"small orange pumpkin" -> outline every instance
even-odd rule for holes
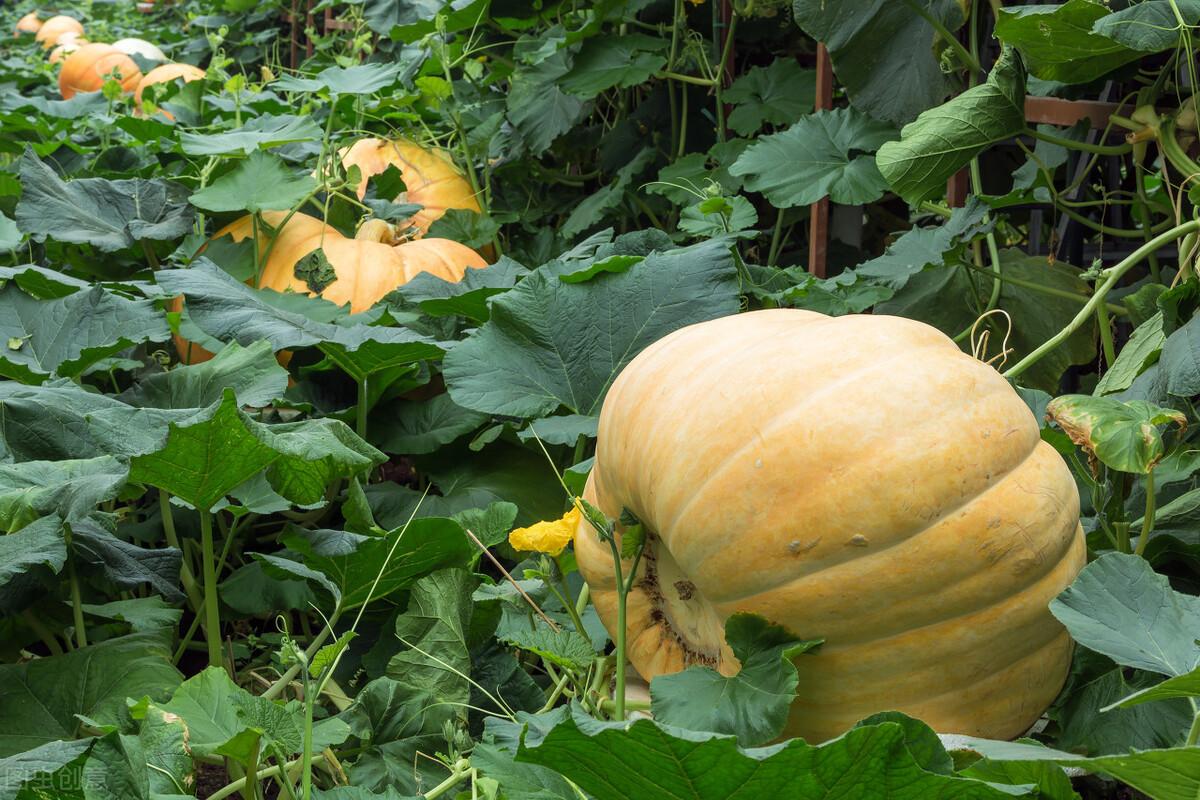
[[[63,15],[58,15],[50,18],[40,25],[36,33],[36,39],[42,46],[44,50],[48,50],[57,44],[59,39],[63,34],[72,32],[79,36],[84,33],[83,25],[75,18]]]
[[[36,12],[30,12],[19,19],[15,26],[13,36],[18,37],[24,34],[36,34],[42,26],[42,22]]]
[[[304,281],[295,276],[295,263],[320,247],[334,270],[336,277],[318,294],[337,305],[349,304],[351,313],[359,313],[370,308],[390,292],[425,271],[447,281],[459,282],[468,268],[484,268],[488,263],[475,251],[454,241],[435,238],[396,242],[392,225],[372,218],[363,224],[354,238],[346,238],[334,228],[309,215],[297,212],[280,228],[287,214],[280,211],[262,212],[262,219],[275,230],[273,247],[271,232],[259,229],[258,246],[260,255],[270,246],[258,285],[281,292],[292,291],[315,295]],[[216,233],[213,240],[229,235],[238,243],[253,236],[253,217],[247,216],[237,220]],[[212,357],[210,353],[176,335],[175,342],[183,363],[197,363]],[[169,306],[175,311],[182,309],[182,299],[178,298]]]
[[[412,142],[400,139],[365,138],[341,152],[342,164],[346,168],[357,165],[362,175],[362,181],[358,188],[359,199],[365,196],[369,179],[393,165],[400,171],[407,190],[395,201],[419,204],[424,208],[405,223],[416,227],[422,236],[428,232],[429,226],[449,209],[466,209],[479,213],[481,208],[468,181],[445,151],[435,148],[426,148]]]
[[[133,92],[142,76],[135,62],[127,55],[104,43],[90,43],[81,47],[66,57],[63,62],[59,77],[60,93],[64,99],[68,99],[77,93],[97,91],[103,87],[106,76],[115,72],[119,75],[122,90],[127,93]]]
[[[87,40],[76,34],[64,34],[59,40],[57,45],[51,51],[47,61],[53,65],[59,64],[69,55],[88,43]]]
[[[169,63],[158,66],[146,73],[139,82],[134,93],[135,99],[135,113],[141,113],[143,94],[146,88],[152,85],[163,83],[169,83],[181,78],[185,83],[203,79],[206,74],[204,70],[189,64],[181,63]],[[173,115],[166,111],[160,109],[159,113],[173,120]]]

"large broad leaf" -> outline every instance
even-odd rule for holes
[[[468,269],[460,282],[449,282],[427,272],[420,273],[397,290],[398,294],[406,300],[417,304],[422,312],[431,316],[461,315],[478,322],[485,322],[489,317],[487,298],[511,289],[517,281],[528,273],[527,269],[506,256],[485,269]]]
[[[1174,591],[1165,576],[1156,574],[1143,557],[1109,552],[1085,567],[1073,584],[1051,603],[1050,610],[1080,644],[1121,664],[1171,676],[1185,675],[1200,665],[1200,598]]]
[[[1009,742],[969,739],[964,748],[978,753],[993,761],[1026,761],[1047,762],[1103,773],[1119,780],[1157,800],[1193,800],[1200,791],[1200,748],[1186,747],[1132,752],[1090,758],[1049,748],[1031,741]]]
[[[372,437],[376,445],[386,452],[402,454],[421,454],[430,453],[477,428],[489,419],[489,415],[460,407],[446,394],[439,394],[421,401],[401,399],[376,410],[371,427]]]
[[[1095,394],[1100,395],[1123,391],[1128,388],[1143,371],[1157,361],[1166,341],[1163,329],[1163,312],[1158,312],[1135,328],[1127,342],[1097,384]],[[1197,349],[1177,346],[1183,344],[1191,345],[1184,336],[1173,346],[1172,359],[1169,366],[1164,365],[1167,371],[1168,391],[1174,386],[1173,394],[1189,396],[1200,392],[1200,363],[1192,354],[1200,355],[1200,341],[1196,341]],[[1188,328],[1187,324],[1181,329],[1177,330],[1173,336]],[[1186,393],[1177,390],[1183,387],[1189,389]],[[1200,333],[1200,327],[1190,333]]]
[[[575,54],[572,67],[557,81],[560,88],[569,93],[589,98],[615,87],[627,88],[644,82],[666,63],[665,39],[642,34],[631,33],[621,36],[595,37],[586,40],[579,52]]]
[[[268,210],[288,210],[300,204],[317,186],[315,179],[308,175],[295,175],[278,156],[256,150],[246,159],[208,186],[192,194],[189,199],[196,207],[215,212],[247,211],[253,213]]]
[[[327,576],[341,592],[343,608],[356,607],[411,586],[422,577],[442,568],[468,565],[476,552],[458,523],[446,518],[422,518],[391,531],[385,536],[368,536],[343,531],[290,528],[283,542],[301,557],[307,566]]]
[[[78,714],[103,724],[118,722],[125,711],[127,698],[165,697],[181,682],[182,676],[171,664],[171,632],[157,631],[112,639],[62,655],[37,659],[23,664],[0,665],[0,757],[6,757],[56,740],[76,738],[81,726]]]
[[[1139,400],[1121,401],[1114,398],[1088,395],[1061,395],[1047,405],[1047,417],[1057,423],[1077,445],[1085,449],[1089,456],[1118,471],[1145,474],[1154,469],[1166,452],[1159,426],[1169,424],[1186,427],[1186,416],[1177,410],[1159,407]]]
[[[751,136],[765,124],[782,125],[796,122],[800,117],[813,111],[815,99],[815,70],[803,68],[792,58],[778,58],[768,66],[752,68],[734,81],[724,94],[724,99],[735,106],[728,119],[729,127],[742,136]]]
[[[382,36],[389,36],[395,40],[414,42],[436,29],[435,18],[441,15],[443,28],[450,33],[473,28],[486,20],[488,0],[364,0],[363,7],[364,17],[371,29]]]
[[[1180,40],[1180,21],[1174,10],[1178,9],[1185,25],[1194,26],[1200,21],[1200,3],[1196,0],[1144,0],[1097,19],[1091,28],[1093,33],[1110,38],[1131,49],[1144,53],[1158,52],[1176,47]]]
[[[894,289],[902,288],[911,277],[930,267],[954,264],[962,255],[968,243],[983,234],[990,227],[983,222],[987,208],[974,197],[964,207],[956,209],[943,225],[933,228],[915,227],[902,235],[880,256],[858,265],[854,271],[858,276],[868,278]]]
[[[331,418],[267,426],[252,419],[241,410],[233,391],[226,389],[221,400],[180,423],[172,423],[169,434],[159,450],[130,460],[130,480],[159,487],[206,511],[235,488],[264,470],[272,488],[291,502],[306,504],[320,501],[332,480],[356,474],[386,459],[384,455],[356,436],[345,424]]]
[[[1169,394],[1181,397],[1190,397],[1200,392],[1200,316],[1195,316],[1185,324],[1172,332],[1162,344],[1161,359],[1160,363],[1166,382],[1166,388]],[[1161,312],[1158,316],[1159,323],[1158,332],[1163,333]],[[1122,348],[1122,354],[1130,347]]]
[[[322,130],[310,116],[299,117],[291,115],[277,116],[268,114],[252,119],[239,128],[219,133],[206,132],[202,134],[184,132],[179,134],[180,145],[186,154],[198,156],[242,154],[247,156],[260,149],[269,149],[279,145],[318,140],[322,138]]]
[[[1030,73],[1041,79],[1070,83],[1086,83],[1100,77],[1124,64],[1141,58],[1144,54],[1100,33],[1093,33],[1093,26],[1110,13],[1110,7],[1096,0],[1068,0],[1062,4],[1041,6],[1029,5],[1003,8],[997,20],[995,34],[1001,41],[1019,50]]]
[[[877,118],[900,124],[910,121],[921,112],[940,103],[954,87],[941,68],[936,49],[940,36],[912,6],[917,5],[951,31],[957,30],[964,21],[962,6],[955,0],[857,0],[793,0],[793,12],[797,24],[813,38],[827,45],[838,80],[846,87],[853,105]]]
[[[101,178],[86,178],[65,182],[29,150],[21,159],[21,200],[17,205],[17,226],[40,242],[49,237],[57,241],[91,245],[106,252],[127,248],[144,239],[162,240],[179,238],[191,230],[194,213],[187,203],[187,189],[180,184],[155,178],[112,181]]]
[[[1017,135],[1025,128],[1024,98],[1025,92],[1023,68],[1011,49],[1006,49],[983,84],[971,88],[944,104],[925,112],[902,129],[900,140],[882,144],[876,157],[878,169],[891,187],[911,204],[943,194],[947,180],[974,157],[988,147]]]
[[[85,518],[70,523],[73,562],[83,569],[96,572],[120,589],[134,589],[146,584],[158,594],[175,603],[181,603],[186,598],[178,586],[182,552],[175,548],[145,548],[117,537],[93,518]]]
[[[798,677],[792,659],[820,644],[820,640],[802,640],[781,627],[751,614],[734,614],[725,621],[725,638],[741,666],[737,675],[728,677],[709,667],[692,666],[679,673],[657,676],[650,683],[653,716],[661,723],[687,729],[734,735],[741,746],[752,746],[766,743],[778,737],[784,728],[792,702],[796,696]]]
[[[0,465],[0,527],[10,532],[20,528],[39,517],[54,514],[69,521],[81,519],[91,513],[97,504],[115,498],[127,480],[129,469],[127,465],[109,455],[90,459],[55,461],[34,461]]]
[[[93,745],[93,739],[84,739],[75,741],[51,741],[24,752],[17,753],[0,759],[0,800],[18,800],[25,798],[49,797],[51,791],[61,791],[61,787],[71,785],[59,779],[59,774],[65,772],[76,773],[81,770],[85,758]]]
[[[11,614],[31,602],[40,589],[42,580],[50,575],[59,573],[66,562],[67,552],[61,519],[55,514],[33,521],[16,532],[0,536],[0,611]]]
[[[876,165],[876,158],[871,154],[897,135],[890,125],[878,122],[851,107],[811,113],[783,132],[761,138],[743,152],[729,169],[731,175],[743,177],[746,189],[763,193],[772,204],[779,208],[808,205],[828,195],[834,202],[855,205],[879,200],[888,186]]]
[[[737,312],[738,290],[728,242],[714,240],[683,249],[652,253],[623,273],[601,275],[585,283],[566,283],[545,266],[524,279],[516,288],[492,300],[490,321],[445,356],[444,371],[450,395],[458,405],[483,412],[515,416],[541,416],[564,406],[576,413],[594,415],[615,375],[643,348],[679,327]]]
[[[1064,694],[1065,700],[1051,714],[1060,727],[1056,739],[1059,749],[1090,755],[1098,755],[1174,746],[1183,742],[1192,720],[1191,709],[1187,701],[1167,699],[1126,708],[1113,708],[1114,704],[1140,690],[1153,687],[1162,677],[1148,672],[1116,666],[1108,659],[1083,650],[1075,661],[1075,666],[1103,660],[1110,668],[1098,674],[1089,675],[1079,684],[1072,684]]]
[[[478,582],[468,571],[460,568],[440,570],[419,580],[414,587],[406,610],[396,620],[396,636],[401,640],[402,650],[389,660],[387,670],[388,676],[418,692],[427,693],[442,703],[467,703],[470,697],[470,684],[467,677],[471,670],[470,650],[467,639],[474,608],[472,594]]]
[[[106,290],[100,285],[56,299],[36,300],[13,284],[0,287],[0,375],[28,383],[38,383],[51,373],[73,378],[100,360],[131,346],[149,341],[161,342],[170,338],[170,328],[154,302],[149,300],[131,300]]]
[[[311,78],[300,78],[292,76],[284,76],[277,81],[275,88],[285,91],[316,91],[323,88],[335,95],[371,94],[391,86],[398,81],[406,69],[404,63],[369,63],[346,67],[336,66],[326,68]]]
[[[686,731],[642,720],[631,723],[600,723],[575,708],[568,717],[564,707],[549,732],[527,731],[517,759],[550,767],[575,783],[598,800],[624,800],[635,797],[669,797],[681,800],[738,800],[773,796],[819,800],[865,797],[885,797],[889,800],[923,800],[952,797],[956,800],[1002,800],[1013,795],[979,781],[927,772],[908,749],[905,728],[894,721],[856,728],[818,747],[797,739],[771,747],[742,750],[731,736]]]
[[[132,406],[165,409],[185,409],[206,407],[220,400],[226,388],[233,391],[239,402],[246,406],[263,406],[282,396],[287,388],[288,374],[275,358],[269,343],[260,340],[244,348],[233,342],[227,345],[212,360],[189,366],[180,366],[166,372],[148,375],[118,397]]]
[[[284,308],[277,300],[289,297],[299,297],[308,304],[311,298],[254,289],[234,279],[210,261],[201,257],[189,270],[162,270],[156,274],[157,283],[169,293],[186,295],[188,318],[207,334],[223,342],[236,341],[247,346],[259,340],[269,341],[275,351],[291,347],[318,345],[333,360],[353,377],[360,379],[381,370],[440,355],[442,351],[438,343],[409,329],[360,325],[337,325],[311,319],[307,316]]]
[[[563,50],[535,66],[518,68],[512,75],[506,101],[508,119],[521,135],[531,155],[538,156],[547,150],[556,138],[571,129],[585,115],[587,104],[583,99],[566,93],[558,87],[557,81],[570,70],[569,54]]]

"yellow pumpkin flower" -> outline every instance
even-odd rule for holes
[[[574,505],[571,510],[558,520],[538,522],[531,526],[515,529],[509,534],[509,542],[517,551],[531,551],[545,553],[557,557],[572,540],[577,526],[581,518],[581,513],[578,505]]]

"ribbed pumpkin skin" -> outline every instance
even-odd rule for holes
[[[305,282],[294,276],[295,264],[320,246],[335,271],[337,278],[323,289],[320,296],[338,305],[350,304],[351,314],[367,310],[389,293],[424,271],[453,283],[461,280],[467,268],[483,268],[488,264],[478,253],[459,243],[443,239],[424,239],[393,245],[371,240],[346,238],[334,228],[307,214],[295,213],[282,230],[263,267],[259,287],[311,294]],[[228,235],[237,243],[253,236],[253,217],[247,216],[237,220],[216,233],[213,240]],[[175,346],[186,363],[197,363],[212,357],[207,351],[177,336]],[[286,212],[269,212],[261,215],[275,229],[283,222]],[[259,253],[265,252],[271,240],[265,232],[259,231]],[[181,302],[173,310],[183,308]]]
[[[77,34],[66,34],[59,38],[58,44],[52,49],[48,57],[48,63],[55,65],[61,63],[69,55],[89,43]]]
[[[385,171],[389,165],[395,165],[403,177],[406,191],[397,201],[419,204],[424,208],[406,222],[425,235],[431,224],[451,208],[466,209],[479,213],[481,209],[468,181],[444,152],[435,148],[424,148],[408,141],[367,138],[357,142],[342,153],[343,167],[358,166],[364,178],[357,192],[360,199],[365,196],[369,178]]]
[[[1007,739],[1022,734],[1052,701],[1068,673],[1072,644],[1046,606],[1078,574],[1086,559],[1076,486],[1062,458],[1039,437],[1039,428],[1027,406],[996,371],[965,354],[942,333],[922,323],[878,314],[832,318],[811,312],[776,309],[743,314],[681,329],[644,350],[616,379],[601,412],[596,461],[584,495],[613,518],[628,507],[654,535],[648,556],[659,590],[640,583],[630,596],[627,637],[631,662],[646,679],[704,660],[730,675],[739,667],[723,641],[723,619],[738,611],[760,614],[802,636],[826,639],[818,653],[797,658],[800,691],[785,734],[823,742],[873,713],[893,709],[921,718],[940,731]],[[610,551],[584,522],[576,532],[576,556],[602,618],[612,631],[617,610]]]
[[[65,100],[80,92],[91,92],[100,90],[104,83],[104,76],[116,71],[120,75],[123,92],[129,93],[134,91],[142,75],[135,62],[127,55],[104,43],[90,43],[79,48],[63,60],[59,76],[60,93]]]
[[[30,12],[19,19],[14,28],[14,37],[18,37],[23,34],[28,34],[35,33],[41,28],[42,24],[37,12]]]
[[[151,70],[142,77],[135,90],[135,100],[137,107],[141,107],[143,92],[151,85],[170,82],[180,78],[187,82],[203,79],[205,75],[204,70],[189,64],[179,63],[170,63],[158,66]]]
[[[58,15],[50,18],[41,24],[36,33],[36,41],[42,44],[43,50],[48,50],[53,47],[64,33],[73,32],[78,35],[83,34],[84,30],[83,25],[77,20],[71,17],[63,15]]]

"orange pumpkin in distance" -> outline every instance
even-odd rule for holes
[[[1009,739],[1025,732],[1057,696],[1071,665],[1072,641],[1047,604],[1072,582],[1087,559],[1076,484],[1061,456],[1040,438],[1038,423],[1024,401],[994,369],[964,353],[944,333],[917,321],[881,315],[828,316],[794,309],[770,309],[735,315],[682,328],[647,347],[618,375],[601,407],[595,462],[583,496],[615,520],[626,508],[642,522],[648,544],[626,609],[630,662],[646,680],[702,663],[732,675],[740,666],[724,640],[724,623],[734,612],[756,613],[804,638],[824,638],[821,649],[795,658],[800,686],[784,734],[816,743],[838,736],[871,713],[895,709],[923,720],[940,732]],[[601,618],[614,631],[617,600],[610,547],[582,520],[575,532],[575,556]]]
[[[68,99],[77,93],[98,91],[103,87],[106,75],[115,73],[120,76],[121,89],[128,94],[133,92],[142,76],[135,62],[127,55],[104,43],[88,43],[69,55],[63,61],[59,76],[59,86],[62,97]]]
[[[36,39],[42,46],[44,50],[48,50],[57,44],[60,37],[66,33],[74,33],[81,36],[84,31],[83,25],[75,18],[63,15],[58,15],[50,18],[44,22],[36,32]]]
[[[86,39],[74,34],[68,34],[60,37],[59,42],[51,51],[48,57],[48,63],[55,65],[61,63],[69,55],[88,43]]]
[[[136,113],[141,113],[143,94],[146,88],[153,85],[163,83],[169,83],[181,78],[185,83],[203,79],[206,74],[204,70],[189,64],[181,63],[167,63],[154,68],[144,75],[139,82],[134,93]],[[171,113],[160,108],[159,112],[170,119],[174,119]]]
[[[402,139],[365,138],[341,152],[343,167],[358,166],[363,179],[357,190],[360,199],[365,196],[369,179],[384,172],[388,167],[394,165],[400,172],[407,190],[396,198],[396,202],[419,204],[424,208],[404,223],[417,228],[422,236],[428,232],[429,226],[449,209],[466,209],[479,213],[481,208],[468,181],[447,153],[437,148],[427,148]]]
[[[19,19],[15,26],[13,36],[18,37],[24,34],[36,34],[43,24],[36,12],[30,12]]]
[[[351,313],[366,311],[393,290],[425,271],[451,283],[460,281],[468,268],[484,268],[488,264],[478,253],[462,244],[444,239],[425,239],[395,242],[393,226],[381,220],[373,219],[363,223],[355,237],[349,239],[317,218],[298,212],[276,234],[276,240],[262,266],[259,287],[283,292],[292,291],[314,295],[305,282],[295,276],[295,263],[320,247],[334,270],[336,276],[318,295],[340,306],[349,304]],[[213,236],[214,240],[228,235],[237,243],[253,236],[253,217],[246,216],[228,225]],[[194,363],[212,358],[208,352],[177,335],[176,346],[184,363]],[[280,211],[267,211],[261,216],[272,228],[279,228],[287,214]],[[260,229],[258,240],[259,254],[265,253],[271,242],[271,233]],[[170,307],[180,311],[183,301],[177,298]]]

